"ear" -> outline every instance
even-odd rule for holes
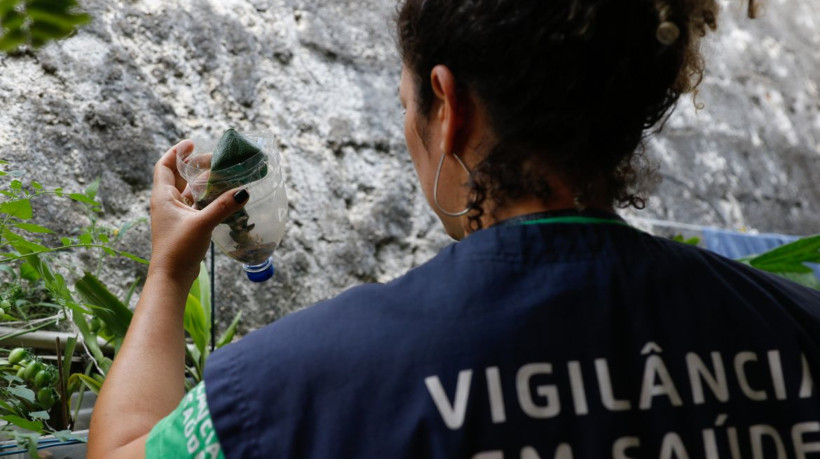
[[[433,115],[432,121],[439,123],[441,135],[442,148],[443,152],[449,153],[453,153],[457,142],[459,131],[463,123],[462,109],[460,109],[458,97],[455,77],[448,67],[442,65],[435,66],[431,73],[431,82],[436,101],[434,105],[437,109]]]

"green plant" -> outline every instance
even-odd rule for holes
[[[72,338],[68,339],[62,354],[57,355],[58,367],[43,363],[41,359],[29,352],[17,350],[11,351],[8,362],[0,362],[0,374],[7,385],[0,393],[0,417],[9,423],[0,430],[14,438],[31,452],[36,452],[36,438],[45,433],[68,435],[64,432],[70,425],[67,402],[73,392],[81,391],[84,386],[98,388],[111,365],[111,358],[120,346],[132,315],[127,305],[138,284],[134,282],[122,301],[112,294],[93,272],[76,273],[77,256],[82,250],[98,254],[96,274],[110,257],[125,257],[138,262],[148,263],[140,257],[117,248],[126,232],[138,222],[129,222],[117,228],[108,228],[99,220],[100,206],[96,199],[100,180],[95,180],[80,193],[65,192],[60,188],[47,187],[33,180],[25,182],[22,171],[0,170],[0,178],[5,182],[0,191],[0,269],[5,275],[5,281],[0,287],[0,307],[4,306],[2,319],[14,320],[3,324],[18,327],[15,331],[0,336],[0,342],[54,325],[59,322],[70,324],[72,330],[82,336],[82,341]],[[63,235],[33,222],[33,202],[46,196],[73,201],[84,210],[90,223]],[[78,346],[85,351],[88,363],[84,372],[72,374],[72,358]],[[0,161],[0,166],[8,166],[8,162]]]
[[[140,282],[136,279],[121,299],[114,295],[99,277],[106,260],[112,257],[123,257],[142,263],[148,263],[140,257],[117,248],[128,230],[145,219],[125,223],[115,229],[101,223],[98,199],[99,180],[94,181],[80,193],[72,193],[31,181],[26,182],[22,171],[0,170],[0,179],[7,182],[0,190],[0,269],[6,280],[0,286],[0,319],[14,320],[3,324],[19,327],[13,332],[0,336],[0,342],[66,321],[77,336],[68,339],[58,357],[59,366],[47,365],[29,350],[10,350],[7,361],[0,361],[0,375],[6,383],[6,388],[0,387],[0,417],[10,424],[0,428],[35,455],[37,438],[46,432],[66,439],[71,422],[71,408],[67,402],[74,393],[80,394],[72,417],[76,418],[84,389],[98,392],[123,341],[132,317],[128,305]],[[192,287],[186,303],[185,327],[191,341],[186,347],[188,377],[186,385],[190,388],[202,379],[204,366],[212,346],[210,281],[203,262],[200,275]],[[62,235],[33,222],[33,202],[46,196],[73,201],[84,210],[89,223],[72,231],[73,235]],[[94,272],[75,273],[76,256],[81,251],[92,251],[98,255]],[[233,339],[241,314],[234,320],[214,346],[221,347]],[[82,350],[86,361],[77,372],[72,370],[72,358],[77,350]],[[10,166],[7,162],[0,161],[0,167]]]
[[[202,380],[205,363],[210,353],[212,334],[210,281],[204,261],[201,265],[200,274],[190,290],[185,306],[184,323],[185,329],[192,341],[186,347],[187,368],[186,389],[191,389],[194,385]],[[235,334],[242,315],[240,311],[223,334],[213,345],[218,349],[231,342]]]
[[[740,261],[756,268],[779,275],[806,286],[820,290],[820,283],[808,263],[820,263],[820,234],[802,239],[783,245],[772,250],[756,256],[744,258]]]
[[[811,267],[806,263],[820,263],[820,234],[801,239],[781,246],[761,254],[738,259],[738,261],[764,271],[775,274],[816,290],[820,290],[820,282]],[[699,245],[701,240],[695,237],[686,239],[681,235],[675,235],[671,239],[677,242],[695,246]]]
[[[91,18],[88,14],[78,11],[78,4],[76,0],[0,0],[0,51],[7,52],[17,51],[24,46],[38,48],[53,40],[62,39],[74,33],[78,27],[89,22]]]

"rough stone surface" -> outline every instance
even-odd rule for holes
[[[113,225],[147,216],[152,164],[170,146],[185,137],[218,137],[228,126],[247,131],[269,130],[278,140],[285,168],[291,203],[289,229],[275,257],[279,270],[274,280],[258,287],[245,281],[239,265],[223,256],[217,256],[217,302],[224,322],[238,310],[246,311],[242,333],[359,283],[388,280],[429,259],[449,241],[421,195],[404,145],[397,91],[400,67],[389,22],[396,6],[392,0],[203,0],[107,2],[88,0],[82,2],[96,19],[75,36],[36,52],[0,58],[0,156],[43,183],[75,190],[102,176],[103,221]],[[733,228],[801,234],[820,233],[820,81],[820,7],[811,0],[769,0],[766,16],[756,21],[745,20],[738,2],[727,2],[720,30],[706,45],[710,68],[697,100],[706,106],[700,111],[685,99],[663,133],[648,142],[647,156],[659,165],[663,179],[646,211],[627,215]],[[87,217],[61,200],[41,199],[36,210],[68,233]],[[146,268],[121,260],[109,265],[108,277],[120,292]],[[149,226],[142,224],[124,240],[130,250],[147,257],[150,252]]]

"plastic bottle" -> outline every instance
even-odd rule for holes
[[[191,188],[195,202],[194,208],[203,208],[224,192],[233,188],[242,187],[248,190],[250,197],[244,208],[227,219],[214,230],[212,240],[222,252],[241,263],[249,279],[254,282],[263,282],[271,278],[274,273],[272,254],[284,235],[288,211],[288,203],[279,156],[273,139],[268,135],[251,134],[243,135],[229,129],[217,145],[209,141],[194,140],[195,150],[177,156],[177,168]],[[220,153],[240,142],[247,147],[242,161],[226,162],[225,156]]]

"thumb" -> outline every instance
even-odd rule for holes
[[[235,189],[224,193],[218,198],[200,211],[199,216],[203,224],[212,230],[226,219],[236,212],[242,209],[249,199],[249,192],[245,189]]]

